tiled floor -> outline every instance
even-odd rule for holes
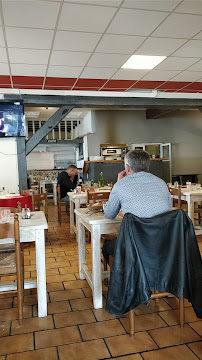
[[[78,251],[75,237],[69,234],[69,219],[64,217],[61,227],[57,222],[56,213],[56,207],[52,206],[50,201],[49,206],[49,228],[46,246],[47,287],[48,295],[48,316],[44,318],[37,318],[37,299],[35,290],[25,292],[24,303],[24,319],[22,328],[18,326],[17,315],[17,300],[10,295],[0,295],[0,360],[92,360],[105,359],[134,360],[191,360],[202,359],[202,322],[196,316],[190,304],[186,301],[186,324],[184,329],[179,329],[178,320],[177,302],[173,297],[165,300],[159,300],[157,307],[153,301],[149,306],[139,306],[136,310],[136,334],[134,339],[130,339],[127,333],[128,327],[128,317],[115,318],[101,309],[93,309],[91,290],[85,280],[79,280],[78,269]],[[34,246],[27,246],[25,250],[25,279],[36,279]],[[87,244],[87,263],[91,263],[90,244]],[[104,296],[106,296],[107,288],[103,287]],[[201,253],[202,247],[200,242]]]

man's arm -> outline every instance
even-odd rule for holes
[[[117,188],[116,184],[115,184],[110,194],[109,199],[107,203],[104,208],[104,213],[106,217],[110,219],[114,219],[116,217],[119,212],[121,207],[121,202],[120,204],[119,197],[117,192]]]

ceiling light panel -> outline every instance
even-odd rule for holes
[[[131,69],[152,69],[155,67],[165,59],[166,59],[166,56],[155,56],[137,55],[132,55],[126,62],[122,67],[122,68]]]

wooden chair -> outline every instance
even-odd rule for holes
[[[39,188],[37,188],[33,189],[35,188],[31,189],[32,188],[24,190],[21,186],[20,193],[23,194],[28,194],[32,200],[32,195],[33,193],[37,195],[38,194],[40,193]]]
[[[87,190],[87,204],[93,203],[101,201],[107,201],[109,197],[110,193],[109,191],[90,192],[90,190]]]
[[[45,188],[45,193],[39,194],[34,194],[36,193],[32,192],[32,210],[35,211],[40,211],[42,204],[45,208],[45,215],[48,222],[48,216],[47,199],[47,191]]]
[[[22,258],[20,241],[19,224],[18,216],[19,215],[15,214],[14,219],[14,224],[8,223],[4,224],[0,224],[0,239],[13,238],[15,239],[15,252],[9,251],[4,251],[0,252],[0,276],[3,277],[3,276],[16,275],[17,277],[17,288],[18,308],[18,312],[19,324],[22,325],[23,315],[23,273],[24,269],[22,267]],[[1,249],[1,244],[0,247]]]
[[[177,198],[173,198],[173,205],[174,205],[173,209],[181,209],[182,207],[181,192],[181,187],[179,184],[178,188],[172,188],[168,186],[168,189],[171,195],[176,196],[177,196]]]
[[[61,202],[61,193],[60,184],[58,184],[57,189],[57,200],[58,216],[58,220],[61,226],[62,209],[62,208],[63,203],[66,207],[65,213],[66,212],[68,215],[69,213],[69,202]]]

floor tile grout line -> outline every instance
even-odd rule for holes
[[[60,360],[59,351],[58,346],[56,346],[56,348],[58,360]]]
[[[183,344],[198,358],[200,360],[201,360],[198,356],[188,345],[189,344]],[[197,341],[196,342],[196,343],[199,342],[201,342],[201,340]],[[195,343],[195,342],[192,342],[192,344]]]
[[[109,353],[112,359],[112,355],[110,350],[105,340],[105,338],[103,338],[103,340],[105,344],[105,346],[106,346]]]
[[[85,342],[82,335],[79,325],[77,325],[77,328],[80,335],[81,341],[81,342]]]

